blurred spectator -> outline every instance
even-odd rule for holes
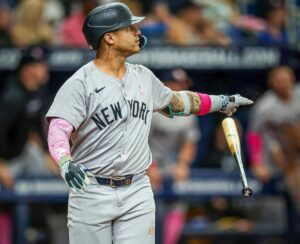
[[[275,129],[280,128],[280,126],[286,126],[287,122],[300,121],[300,88],[298,84],[295,84],[295,74],[293,70],[286,66],[278,66],[269,72],[268,80],[269,90],[264,93],[255,104],[252,109],[250,118],[249,129],[247,139],[249,146],[250,163],[256,174],[262,181],[266,181],[270,179],[270,177],[282,173],[282,169],[286,164],[280,161],[278,157],[281,153],[281,148],[280,143],[276,138],[277,133]]]
[[[269,89],[255,104],[251,113],[250,127],[247,138],[249,146],[250,160],[254,173],[261,181],[266,182],[275,177],[279,177],[283,175],[287,184],[288,190],[292,197],[298,210],[300,205],[300,190],[294,185],[298,185],[300,180],[300,170],[299,165],[300,161],[299,146],[300,103],[300,88],[299,84],[295,84],[295,73],[290,67],[284,66],[280,66],[273,69],[269,74],[268,81]]]
[[[181,21],[190,27],[192,32],[196,33],[197,44],[206,45],[228,45],[232,42],[229,38],[219,31],[217,29],[214,22],[204,16],[203,9],[205,6],[196,4],[191,1],[183,1],[181,5],[179,6],[179,10],[177,11],[177,15]]]
[[[256,16],[260,17],[261,18],[266,18],[270,10],[274,8],[281,7],[285,5],[285,0],[256,0],[255,3],[255,10]]]
[[[11,23],[11,14],[9,8],[4,4],[0,4],[0,45],[11,45],[12,43],[10,31]]]
[[[65,45],[71,46],[75,46],[88,47],[86,41],[82,32],[82,28],[84,21],[85,17],[91,10],[97,6],[98,2],[97,0],[80,0],[81,5],[79,11],[76,11],[64,20],[61,30],[61,35],[62,43]]]
[[[213,20],[216,24],[217,28],[224,33],[230,36],[234,43],[240,43],[249,42],[253,41],[258,32],[265,29],[265,21],[262,19],[255,16],[246,14],[242,14],[239,8],[238,1],[234,0],[221,0],[217,1],[203,0],[195,0],[196,3],[200,3],[205,5],[204,11],[204,15],[209,19]]]
[[[24,175],[48,175],[57,170],[44,147],[43,138],[42,118],[48,106],[47,95],[43,88],[48,79],[48,69],[44,59],[44,54],[42,49],[35,47],[25,51],[25,55],[21,59],[18,71],[18,75],[10,77],[7,81],[6,86],[0,98],[0,183],[7,188],[12,188],[16,177]],[[2,243],[9,243],[11,232],[11,219],[8,213],[0,213],[1,231],[1,238],[8,241]]]
[[[44,10],[44,0],[23,0],[25,1],[20,1],[16,9],[16,19],[15,23],[12,28],[12,40],[15,45],[18,46],[39,45],[42,44],[50,44],[52,40],[52,36],[51,27],[46,22],[43,16]]]
[[[141,28],[142,32],[149,37],[159,37],[160,39],[169,43],[180,45],[228,45],[232,42],[229,38],[217,30],[213,22],[203,16],[202,7],[201,5],[197,5],[190,1],[182,1],[176,9],[177,11],[175,16],[170,10],[169,7],[166,3],[158,3],[154,6],[153,15],[144,22]]]
[[[259,43],[266,44],[284,45],[288,44],[288,40],[287,33],[285,27],[286,27],[287,13],[284,4],[284,0],[266,0],[262,1],[258,1],[258,10],[266,21],[266,29],[258,34],[258,39]]]
[[[171,124],[169,119],[160,114],[154,114],[151,125],[149,141],[153,156],[153,163],[148,172],[154,190],[159,188],[164,177],[171,177],[176,181],[185,181],[189,175],[189,169],[196,152],[196,144],[199,138],[200,131],[199,133],[197,118],[192,116],[186,117],[174,117]],[[164,244],[174,244],[178,241],[184,224],[186,204],[179,202],[173,202],[168,207],[168,211],[165,216],[164,223]],[[190,80],[184,70],[180,69],[174,69],[171,73],[171,77],[166,81],[165,85],[175,91],[186,90],[190,87]]]
[[[10,188],[13,184],[14,178],[20,174],[33,173],[37,174],[49,172],[46,161],[50,164],[50,158],[44,149],[45,141],[43,130],[42,119],[50,101],[47,101],[47,94],[43,87],[48,80],[48,68],[44,58],[44,53],[42,48],[34,47],[27,50],[25,55],[21,59],[18,71],[18,76],[12,76],[7,80],[6,87],[1,95],[0,112],[1,115],[0,120],[0,181],[5,187]]]
[[[52,34],[53,32],[52,44],[61,44],[60,35],[60,28],[64,19],[65,15],[65,8],[61,1],[57,0],[47,0],[45,4],[45,6],[44,17],[47,22],[51,28]]]

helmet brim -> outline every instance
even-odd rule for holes
[[[131,23],[131,25],[136,24],[140,22],[146,18],[144,17],[132,16]]]

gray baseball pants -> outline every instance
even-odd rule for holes
[[[155,204],[149,178],[144,172],[143,174],[135,175],[131,185],[114,188],[104,185],[100,185],[94,181],[87,188],[84,194],[76,193],[70,193],[68,211],[68,223],[70,244],[142,244],[155,244]]]

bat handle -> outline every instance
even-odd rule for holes
[[[242,162],[241,155],[237,153],[236,152],[234,156],[237,162],[238,162],[239,170],[240,170],[240,174],[243,186],[242,193],[244,196],[249,197],[251,196],[253,192],[251,188],[248,185],[247,178],[245,174],[244,168]]]

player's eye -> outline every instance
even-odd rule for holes
[[[132,25],[127,27],[127,31],[131,32],[135,32],[139,30],[138,29],[136,26]]]

